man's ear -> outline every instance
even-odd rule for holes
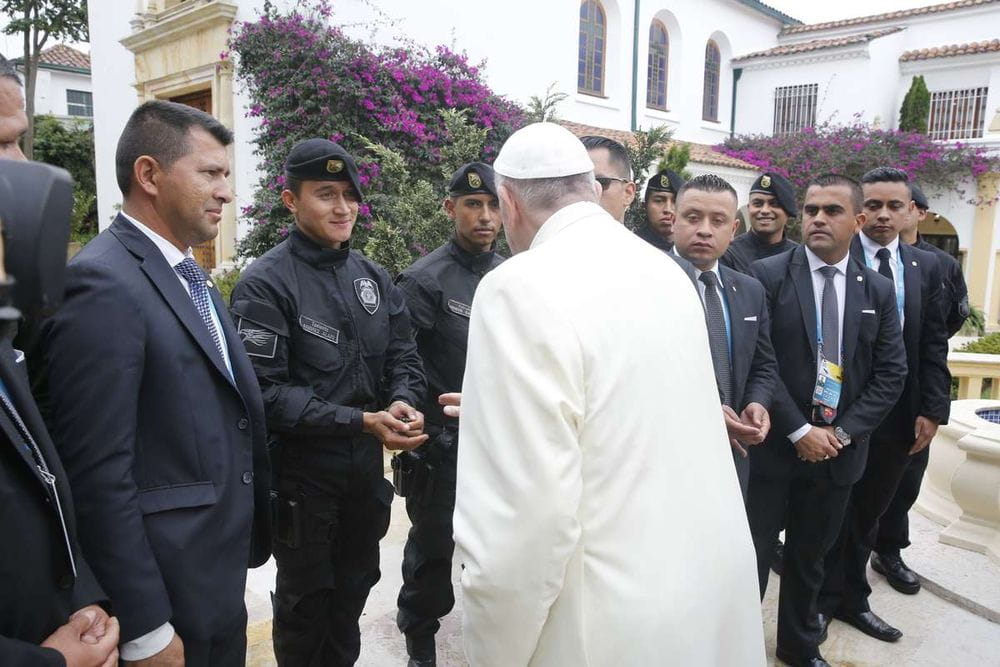
[[[634,200],[636,196],[637,189],[634,182],[629,182],[624,185],[625,194],[626,198],[626,208],[630,206]]]
[[[287,210],[294,215],[297,213],[297,197],[290,189],[284,189],[281,194],[281,199]]]
[[[443,203],[443,207],[446,213],[451,220],[455,220],[455,200],[449,196],[444,199]]]
[[[132,179],[132,187],[137,187],[150,196],[155,196],[158,192],[158,187],[163,171],[160,165],[155,158],[147,155],[142,155],[137,158],[133,164]]]

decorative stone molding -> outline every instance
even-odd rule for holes
[[[961,400],[953,402],[949,424],[941,427],[931,446],[929,463],[919,497],[915,506],[923,515],[944,526],[938,538],[943,543],[983,553],[1000,564],[1000,422],[1000,402],[992,400]],[[990,420],[984,419],[980,414],[985,414]]]
[[[869,59],[868,43],[864,43],[859,46],[843,48],[826,49],[809,52],[777,56],[761,57],[733,63],[734,65],[742,68],[746,71],[777,69],[782,69],[795,65],[802,65],[856,59]]]
[[[190,0],[162,12],[137,14],[136,20],[142,25],[140,30],[121,40],[122,44],[135,54],[179,40],[184,35],[207,30],[223,23],[228,27],[234,20],[238,10],[237,5],[219,0]]]

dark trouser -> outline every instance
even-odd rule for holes
[[[293,546],[288,544],[293,511],[276,512],[274,554],[278,566],[274,598],[273,644],[279,666],[306,667],[354,665],[360,653],[359,621],[370,589],[380,579],[378,543],[388,529],[393,487],[383,477],[382,451],[375,439],[365,436],[352,439],[327,440],[314,446],[298,442],[279,445],[278,503],[290,498],[300,504],[300,540]]]
[[[829,478],[829,463],[799,463],[795,468],[790,479],[769,478],[750,474],[747,511],[756,554],[761,598],[766,590],[772,550],[775,540],[783,525],[785,529],[784,566],[779,596],[777,636],[777,647],[798,658],[806,659],[818,656],[818,643],[821,630],[816,621],[818,595],[824,579],[824,559],[837,538],[850,495],[850,487],[837,485]]]
[[[398,598],[397,626],[407,636],[407,646],[413,658],[427,659],[434,657],[434,636],[440,626],[439,619],[451,612],[455,602],[451,576],[454,546],[452,524],[455,503],[457,450],[453,431],[445,431],[427,445],[426,457],[432,469],[423,488],[415,490],[406,499],[407,511],[412,524],[405,547],[402,568],[403,583]]]
[[[749,462],[749,458],[741,455],[737,450],[733,449],[732,453],[742,496],[746,506],[748,492],[750,469]]]
[[[897,554],[909,545],[908,514],[919,494],[923,477],[929,461],[929,446],[917,454],[910,456],[896,492],[888,508],[881,517],[875,547],[875,551],[881,554]]]
[[[208,640],[197,640],[184,633],[183,624],[175,621],[175,628],[180,635],[184,646],[184,662],[187,667],[244,667],[246,663],[247,621],[245,608],[229,626],[226,631],[215,636]]]
[[[871,592],[867,577],[867,562],[876,542],[880,519],[890,505],[910,458],[908,453],[912,444],[871,440],[866,468],[861,480],[853,487],[850,503],[841,533],[828,559],[826,577],[823,583],[820,601],[820,610],[831,615],[841,612],[858,613],[869,611],[868,598]]]

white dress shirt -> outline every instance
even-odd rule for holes
[[[865,233],[861,231],[860,238],[867,266],[877,272],[879,267],[880,260],[876,257],[876,253],[882,248],[888,249],[890,253],[889,262],[893,277],[895,293],[898,300],[897,307],[900,323],[900,329],[902,330],[904,322],[903,298],[905,298],[905,287],[904,278],[899,269],[904,265],[899,260],[899,236],[887,245],[883,246],[868,237]]]
[[[825,279],[820,269],[826,267],[827,263],[806,247],[805,251],[809,265],[813,291],[817,324],[821,324],[822,312],[822,297]],[[843,329],[846,293],[846,269],[850,259],[849,253],[840,261],[833,265],[837,270],[833,279],[837,297],[838,313],[838,338],[843,348]],[[803,437],[809,432],[811,425],[807,423],[788,435],[789,440],[794,443]],[[819,359],[817,354],[817,373],[819,366]],[[816,335],[815,331],[810,335]]]
[[[141,660],[157,654],[167,647],[175,635],[175,630],[171,623],[167,622],[148,633],[120,645],[120,656],[122,660],[131,661]],[[152,241],[172,268],[193,254],[190,247],[186,252],[182,252],[170,242],[131,216],[121,212],[121,215]],[[213,302],[209,298],[210,313],[222,344],[224,363],[232,376],[232,369],[222,327]],[[190,285],[175,269],[175,274],[190,297]]]

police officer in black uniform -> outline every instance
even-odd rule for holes
[[[904,472],[890,505],[880,519],[875,549],[871,556],[871,564],[873,569],[887,578],[888,582],[898,591],[907,594],[916,594],[921,588],[920,578],[905,564],[900,551],[909,546],[908,513],[918,497],[923,476],[929,461],[929,446],[909,458]],[[933,253],[937,258],[942,270],[943,281],[941,293],[941,304],[949,337],[955,335],[962,326],[969,314],[968,289],[960,266],[955,258],[942,249],[921,239],[918,229],[919,224],[926,216],[929,206],[926,196],[916,183],[910,182],[911,197],[915,205],[915,214],[906,229],[900,232],[900,241]]]
[[[666,252],[670,252],[674,244],[672,239],[676,210],[676,196],[685,181],[680,175],[669,169],[664,169],[655,174],[647,184],[644,199],[646,214],[646,222],[636,230],[636,234],[654,246]]]
[[[437,399],[441,394],[460,391],[465,369],[468,329],[474,292],[483,276],[504,260],[496,251],[495,240],[500,227],[499,207],[492,166],[476,162],[462,166],[453,176],[443,207],[456,225],[452,239],[406,269],[396,281],[406,297],[428,381],[428,390],[420,406],[426,417],[427,446],[398,455],[412,459],[405,466],[416,471],[414,488],[407,493],[406,504],[412,526],[407,540],[402,567],[403,584],[399,594],[397,622],[405,637],[411,666],[428,667],[435,664],[435,634],[440,626],[439,620],[455,605],[451,579],[453,549],[452,520],[455,500],[458,420],[444,415]]]
[[[353,665],[360,652],[359,619],[371,588],[379,579],[379,541],[388,529],[392,487],[383,476],[382,442],[390,449],[411,449],[424,443],[423,416],[413,407],[425,396],[426,384],[403,295],[384,268],[350,249],[350,238],[362,196],[354,159],[338,144],[319,138],[298,143],[285,162],[286,189],[280,195],[297,222],[286,240],[250,264],[231,295],[234,317],[260,383],[273,445],[275,473],[272,495],[274,550],[278,570],[274,600],[273,642],[278,664],[299,667]]]
[[[741,273],[750,274],[750,265],[757,260],[783,253],[795,247],[799,244],[789,239],[785,233],[789,218],[797,217],[797,210],[794,189],[791,183],[779,174],[768,172],[758,177],[751,188],[748,209],[750,221],[750,229],[735,238],[720,262]]]

